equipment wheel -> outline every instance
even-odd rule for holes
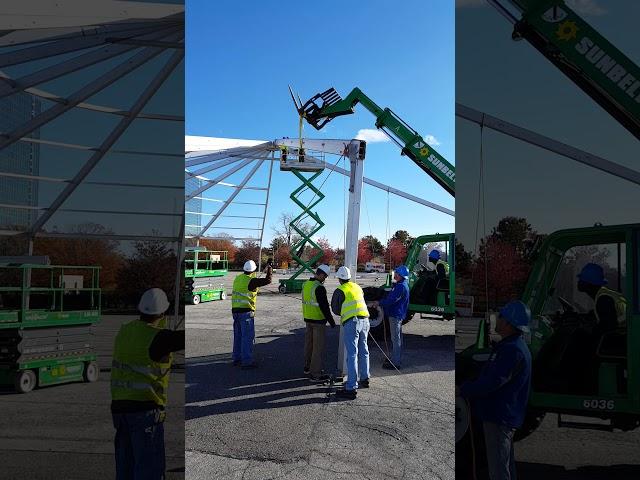
[[[278,288],[278,290],[281,294],[285,294],[286,292],[286,286],[285,284],[281,284]]]
[[[227,297],[226,292],[221,292],[220,296],[220,300],[225,300]]]
[[[14,384],[15,388],[18,393],[27,393],[31,391],[36,387],[37,383],[37,376],[33,370],[21,370],[16,373]]]
[[[200,303],[201,299],[200,295],[196,295],[198,294],[194,295],[192,301],[194,305],[198,305]]]
[[[83,374],[83,378],[85,382],[93,383],[97,381],[99,374],[99,369],[97,364],[94,360],[89,362],[85,362],[85,366]]]

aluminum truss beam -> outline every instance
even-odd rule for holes
[[[196,237],[202,237],[209,228],[226,209],[241,190],[240,188],[235,190],[225,202],[214,216],[200,232]],[[240,183],[240,187],[243,187],[251,178],[260,167],[263,164],[264,160],[257,161],[257,163],[244,178]]]
[[[456,116],[491,129],[570,159],[625,180],[640,185],[640,172],[634,170],[579,149],[560,142],[532,131],[457,103],[456,108]]]
[[[184,57],[184,50],[178,50],[171,56],[169,60],[156,75],[136,101],[131,109],[131,115],[122,119],[101,145],[99,151],[95,152],[74,178],[52,203],[50,209],[35,221],[30,229],[31,233],[40,230],[56,211],[68,198],[99,162],[131,124],[137,117],[137,115],[144,107],[162,85],[166,79],[182,61]]]
[[[122,63],[109,72],[83,87],[68,97],[67,103],[54,106],[45,111],[23,125],[8,133],[4,138],[0,139],[0,150],[14,143],[45,124],[51,121],[73,108],[79,103],[106,88],[121,78],[162,53],[165,50],[155,47],[150,47]],[[131,119],[135,119],[134,110],[133,108],[126,117],[122,120],[131,123]],[[183,32],[181,32],[170,36],[177,39],[182,37]],[[177,52],[172,59],[178,56],[182,59],[184,53]],[[156,84],[156,79],[151,83]]]

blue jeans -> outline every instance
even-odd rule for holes
[[[163,480],[165,476],[164,411],[159,409],[140,412],[112,414],[113,422],[116,432],[115,440],[116,480]]]
[[[344,341],[346,352],[347,374],[348,378],[344,388],[347,390],[356,390],[358,377],[361,380],[369,379],[369,353],[367,343],[367,338],[370,326],[368,318],[363,318],[354,317],[345,322],[342,327],[344,330]]]
[[[483,426],[487,455],[487,460],[490,480],[516,480],[516,474],[513,441],[515,430],[511,427],[491,422],[484,421]]]
[[[393,347],[392,351],[391,360],[395,366],[401,366],[402,340],[402,319],[395,317],[389,317],[389,322],[391,339]]]
[[[242,365],[248,365],[253,363],[253,345],[255,333],[254,322],[254,312],[245,312],[232,314],[234,322],[233,326],[234,330],[233,348],[232,361],[240,361]]]

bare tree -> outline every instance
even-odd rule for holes
[[[289,248],[301,238],[291,224],[291,223],[296,217],[292,212],[282,212],[272,229],[276,237],[281,237]],[[303,221],[296,224],[297,228],[305,232],[310,232],[313,226]]]

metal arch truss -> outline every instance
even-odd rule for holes
[[[270,142],[257,141],[248,146],[239,146],[215,150],[205,145],[202,150],[185,149],[185,178],[199,179],[200,184],[197,188],[185,194],[185,213],[210,218],[204,226],[191,224],[184,225],[199,232],[192,234],[186,234],[185,237],[198,240],[202,238],[238,241],[250,240],[257,241],[262,245],[266,221],[273,167],[274,162],[280,162],[280,147],[299,148],[300,139],[281,138]],[[313,151],[321,154],[342,155],[346,156],[351,140],[302,139],[302,144],[307,152]],[[455,211],[365,177],[364,182],[379,189],[410,200],[454,217]],[[259,220],[259,228],[229,227],[221,227],[215,223],[222,218],[238,218]],[[231,205],[248,205],[254,207],[263,207],[261,215],[224,215],[224,211]],[[187,203],[193,200],[222,204],[215,213],[208,214],[189,210]],[[265,202],[246,202],[234,200],[242,190],[265,191]],[[249,182],[264,162],[270,163],[266,186],[249,186]],[[245,235],[231,236],[209,235],[210,229],[239,230],[246,232],[257,232],[256,236]],[[207,192],[215,186],[224,186],[233,190],[226,199],[207,197]],[[249,170],[245,177],[237,184],[223,181],[235,173]],[[333,165],[329,162],[325,162],[325,168],[332,170],[346,176],[351,175],[348,171]],[[224,168],[228,168],[213,178],[206,177],[202,174]],[[231,139],[219,139],[222,144],[227,143],[232,144]],[[218,140],[212,138],[196,137],[207,140]]]
[[[31,12],[39,21],[34,29],[15,30],[0,40],[0,99],[23,92],[53,103],[51,107],[0,135],[0,151],[18,142],[37,143],[64,149],[78,149],[92,152],[91,156],[72,178],[67,179],[0,172],[0,176],[66,184],[48,207],[25,205],[2,205],[8,208],[37,210],[43,212],[26,230],[18,232],[32,239],[37,236],[62,236],[45,229],[47,223],[57,211],[145,216],[182,216],[182,212],[126,211],[110,209],[108,205],[102,210],[64,209],[63,206],[81,184],[96,184],[120,188],[177,188],[170,185],[138,184],[125,181],[101,182],[87,182],[86,178],[108,153],[125,153],[133,155],[173,156],[171,153],[115,150],[113,147],[136,119],[144,119],[183,122],[184,116],[145,112],[143,110],[184,58],[184,12],[176,12],[176,7],[139,6],[139,19],[123,18],[126,14],[116,8],[111,15],[98,13],[87,2],[84,6],[63,1],[47,8],[57,9],[55,18],[66,15],[64,28],[48,28],[47,15],[38,16],[37,12]],[[76,108],[90,110],[119,117],[119,122],[107,133],[99,146],[86,146],[28,137],[33,132]],[[138,69],[165,52],[174,52],[138,95],[131,107],[126,110],[85,102],[90,98]],[[121,59],[119,63],[97,78],[82,85],[78,90],[64,97],[36,87],[64,76],[82,71],[107,60],[116,61]],[[14,78],[2,70],[8,67],[78,52],[71,58],[66,55],[59,62]],[[178,231],[169,236],[114,235],[108,238],[137,239],[154,239],[181,243],[184,233]],[[79,7],[84,18],[95,18],[95,23],[88,25],[76,25]],[[99,7],[100,12],[115,8],[116,2],[105,2]],[[74,233],[64,234],[73,238]],[[112,19],[105,23],[106,16]]]
[[[640,185],[640,172],[566,144],[490,115],[458,103],[456,103],[456,116],[481,126],[486,127],[511,137],[549,151],[630,182]]]

